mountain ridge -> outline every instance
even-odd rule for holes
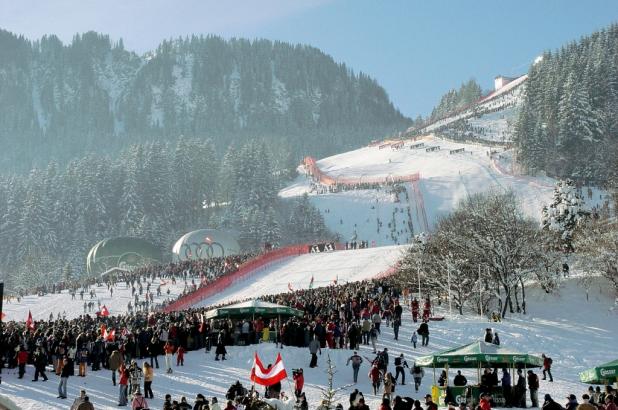
[[[307,151],[322,155],[360,144],[409,126],[410,120],[397,110],[382,87],[373,79],[362,72],[358,73],[314,47],[267,40],[224,39],[217,36],[194,36],[164,41],[154,50],[141,55],[125,49],[122,40],[113,43],[107,35],[90,32],[76,35],[70,43],[64,44],[55,36],[45,36],[35,42],[0,29],[0,103],[4,108],[4,115],[0,114],[0,141],[10,147],[10,154],[22,160],[0,160],[0,169],[27,169],[35,164],[44,164],[53,159],[64,162],[88,151],[117,150],[131,143],[147,140],[172,140],[181,136],[210,138],[223,148],[236,140],[262,138],[284,146],[299,157]]]

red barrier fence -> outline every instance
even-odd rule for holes
[[[289,257],[296,256],[308,253],[310,246],[306,244],[285,247],[268,252],[258,256],[242,264],[237,271],[220,277],[209,284],[198,289],[194,292],[180,298],[164,308],[164,312],[170,312],[189,308],[209,297],[224,290],[234,284],[247,279],[268,266]]]
[[[420,175],[418,172],[413,174],[398,176],[389,175],[385,177],[369,178],[365,177],[353,178],[338,177],[334,178],[320,170],[314,158],[310,157],[304,157],[303,164],[307,169],[309,174],[316,180],[322,184],[327,185],[341,185],[354,186],[363,183],[367,183],[372,184],[377,183],[382,184],[400,182],[414,182],[420,180]]]

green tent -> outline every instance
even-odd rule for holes
[[[604,384],[609,385],[618,380],[618,359],[613,361],[597,366],[580,373],[580,381],[584,383],[591,384]]]
[[[442,351],[431,355],[421,357],[416,360],[417,365],[423,367],[443,367],[447,365],[451,368],[509,367],[541,367],[543,363],[542,358],[530,354],[526,354],[514,351],[509,348],[487,343],[483,341],[477,341],[467,345]]]
[[[254,299],[249,301],[243,302],[228,306],[207,311],[205,315],[207,319],[218,318],[245,318],[257,316],[264,317],[293,316],[303,317],[303,311],[285,306]]]

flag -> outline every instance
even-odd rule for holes
[[[254,383],[265,386],[270,386],[279,382],[287,377],[287,373],[284,366],[280,353],[279,353],[273,366],[268,369],[264,367],[256,351],[250,378]]]
[[[108,330],[106,328],[103,335],[103,339],[106,341],[110,341],[111,342],[115,341],[115,329],[114,329],[110,332],[106,331]]]
[[[288,289],[291,293],[293,290],[293,288],[290,282],[288,284]]]
[[[3,312],[1,312],[0,315],[0,320],[4,320],[6,316],[7,315]]]
[[[314,280],[314,276],[312,275],[309,286],[309,289],[313,289]]]
[[[100,311],[100,315],[104,317],[106,317],[110,315],[109,311],[105,305],[103,305]]]
[[[32,316],[30,309],[29,312],[28,317],[25,323],[28,330],[35,330],[34,322]]]

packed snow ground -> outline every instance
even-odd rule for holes
[[[95,302],[94,310],[88,313],[92,315],[97,311],[97,301],[106,306],[112,315],[116,315],[126,313],[129,302],[133,303],[131,288],[127,286],[125,282],[118,282],[114,288],[111,296],[106,284],[90,287],[96,291],[96,297],[91,299],[88,292],[84,292],[84,297],[82,301],[78,291],[74,300],[68,290],[64,290],[60,293],[43,295],[45,296],[29,295],[22,298],[19,304],[14,298],[10,303],[4,302],[3,311],[7,316],[6,321],[14,320],[25,321],[30,310],[34,320],[48,320],[50,313],[56,318],[58,314],[65,315],[67,319],[72,319],[84,314],[84,302]],[[160,304],[169,298],[174,299],[181,294],[185,286],[184,281],[178,280],[174,285],[169,278],[162,281],[155,281],[151,286],[151,290],[154,294],[154,304]],[[156,296],[156,288],[161,283],[162,296]],[[144,295],[140,296],[140,301],[145,299],[146,286],[144,285]],[[191,285],[190,278],[187,285]],[[199,283],[198,277],[195,283]],[[169,288],[170,294],[166,294]]]
[[[345,283],[374,278],[394,266],[404,256],[404,252],[407,246],[391,246],[385,247],[307,254],[277,263],[252,276],[246,281],[237,283],[218,294],[201,301],[200,306],[206,306],[235,301],[271,294],[288,292],[288,284],[295,290],[309,288],[312,276],[314,280],[313,287],[319,287],[331,285],[335,279],[340,283]]]
[[[599,281],[590,289],[588,301],[577,279],[569,279],[557,294],[548,295],[536,288],[530,288],[528,294],[528,315],[516,315],[500,323],[492,323],[473,315],[448,317],[444,322],[430,322],[430,342],[428,347],[413,349],[409,341],[412,331],[418,326],[412,323],[410,313],[406,309],[399,342],[394,340],[391,328],[385,328],[378,342],[379,348],[388,347],[390,358],[389,369],[394,371],[393,358],[402,352],[410,365],[416,357],[443,349],[458,346],[483,338],[485,327],[492,327],[499,333],[502,344],[524,352],[545,353],[553,358],[554,384],[542,380],[539,394],[540,400],[548,392],[559,402],[564,404],[567,393],[582,394],[588,387],[578,382],[578,373],[591,366],[608,361],[615,352],[615,342],[618,329],[618,315],[608,310],[614,301],[605,283]],[[217,396],[221,402],[230,384],[238,380],[250,387],[249,376],[253,355],[256,350],[265,363],[274,362],[277,352],[281,353],[291,381],[291,369],[303,367],[305,375],[305,390],[311,409],[316,408],[326,381],[325,364],[326,356],[330,355],[336,367],[335,388],[352,384],[352,369],[345,364],[352,351],[323,349],[318,361],[319,368],[308,368],[310,357],[307,349],[286,347],[278,350],[273,343],[247,347],[228,347],[228,361],[214,362],[214,353],[201,350],[187,353],[185,367],[174,367],[174,374],[165,374],[163,368],[156,370],[153,385],[155,400],[149,400],[150,409],[161,409],[165,393],[170,393],[178,401],[184,394],[191,403],[198,392],[208,397]],[[89,372],[86,378],[70,377],[68,384],[69,400],[56,399],[59,378],[51,373],[49,382],[30,382],[34,369],[28,365],[26,377],[18,381],[16,371],[4,372],[0,392],[1,396],[28,410],[51,409],[66,409],[82,388],[86,389],[97,410],[117,408],[118,388],[111,385],[110,371]],[[381,397],[373,396],[367,376],[369,366],[366,360],[361,367],[358,385],[346,387],[337,398],[346,408],[349,393],[355,387],[362,391],[370,408],[377,409]],[[405,386],[396,385],[395,394],[419,398],[430,391],[433,375],[427,368],[420,392],[414,393],[408,372]],[[370,346],[362,346],[360,353],[364,358],[374,358]],[[476,383],[476,371],[463,371],[470,383]],[[284,381],[283,388],[291,397],[291,385]],[[438,313],[447,314],[446,306],[438,307]]]
[[[503,190],[510,189],[517,195],[525,214],[535,219],[540,219],[542,206],[551,202],[555,180],[549,178],[518,176],[508,173],[506,167],[500,167],[499,153],[489,157],[490,148],[479,144],[458,143],[429,136],[414,142],[407,141],[402,149],[394,150],[390,148],[366,147],[322,159],[316,162],[320,169],[331,176],[385,178],[420,173],[420,188],[430,230],[439,218],[448,214],[455,208],[458,202],[470,195],[493,189]],[[329,229],[340,234],[343,241],[350,240],[356,231],[357,238],[375,242],[379,245],[406,243],[411,235],[405,228],[410,218],[405,217],[409,206],[415,235],[424,231],[421,215],[417,210],[421,205],[411,189],[411,184],[405,184],[410,202],[400,195],[398,200],[384,191],[368,190],[351,191],[328,194],[316,194],[311,188],[311,180],[302,174],[294,183],[280,191],[279,195],[284,198],[298,197],[307,191],[312,202],[321,212]],[[390,235],[387,224],[392,221],[393,214],[397,216],[395,221],[397,233],[394,240]],[[377,232],[376,217],[383,222],[381,232]],[[411,149],[412,145],[423,142],[425,146],[419,149]],[[440,151],[426,152],[426,148],[440,146]],[[454,154],[448,152],[462,148],[465,152]]]

